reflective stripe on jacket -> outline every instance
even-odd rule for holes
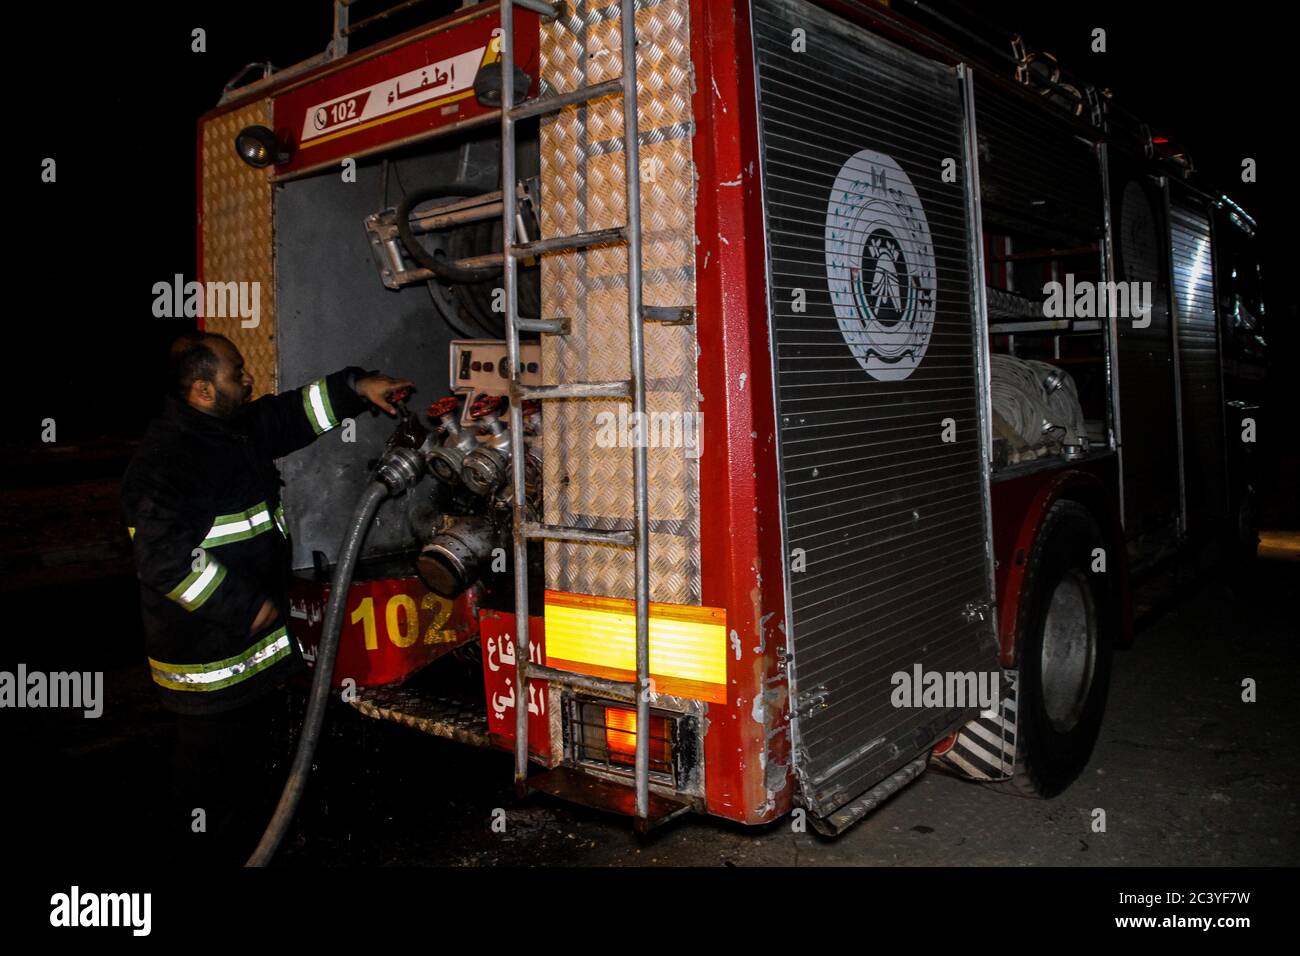
[[[281,626],[245,650],[227,659],[207,664],[171,664],[149,659],[153,679],[159,685],[176,691],[215,691],[243,681],[272,666],[289,655],[291,650],[291,641],[285,626]]]

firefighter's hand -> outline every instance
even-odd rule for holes
[[[264,601],[255,618],[250,629],[250,635],[254,635],[268,626],[274,621],[278,613],[276,606],[270,599]]]
[[[357,380],[355,384],[355,389],[357,393],[390,415],[395,415],[396,411],[388,399],[392,394],[400,389],[407,388],[414,388],[414,383],[405,379],[394,378],[380,373],[376,373]]]

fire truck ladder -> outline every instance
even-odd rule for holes
[[[513,537],[516,619],[516,672],[515,784],[520,796],[536,788],[564,795],[565,785],[544,788],[528,780],[528,680],[555,682],[636,706],[634,815],[638,829],[647,828],[685,809],[683,804],[649,793],[649,558],[647,455],[644,441],[634,442],[635,526],[626,530],[596,530],[530,522],[526,513],[523,401],[606,397],[631,401],[636,422],[645,421],[644,321],[680,322],[681,309],[643,306],[635,18],[635,0],[621,0],[622,76],[562,93],[514,103],[513,8],[518,5],[547,18],[561,17],[564,5],[537,0],[501,0],[501,182],[514,183],[516,172],[515,122],[622,92],[627,216],[625,226],[516,243],[516,190],[502,188],[503,263],[510,386],[510,430],[513,489]],[[566,671],[529,661],[528,542],[536,540],[635,548],[635,627],[636,681],[619,681]],[[521,383],[520,333],[568,334],[567,319],[525,318],[518,315],[517,264],[519,259],[622,242],[627,246],[627,271],[630,379],[527,387]]]

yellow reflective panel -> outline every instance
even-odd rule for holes
[[[549,666],[619,680],[635,680],[635,604],[631,600],[548,591],[545,597],[545,637],[546,661]],[[726,703],[726,614],[724,609],[657,603],[650,603],[650,671],[656,693]]]

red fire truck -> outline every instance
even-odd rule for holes
[[[372,426],[344,427],[283,464],[285,509],[296,566],[291,622],[308,652],[321,643],[329,598],[345,594],[333,684],[363,713],[473,744],[515,751],[516,786],[626,813],[643,829],[690,810],[759,825],[799,808],[821,832],[839,833],[930,767],[1051,797],[1087,765],[1104,711],[1112,650],[1130,635],[1129,572],[1177,547],[1250,537],[1249,461],[1263,338],[1253,219],[1227,197],[1200,184],[1186,155],[1054,62],[1008,37],[1002,59],[946,23],[855,0],[586,0],[486,2],[349,52],[382,19],[337,0],[334,43],[318,58],[229,89],[198,125],[200,280],[262,284],[260,322],[206,320],[237,343],[262,388],[291,387],[358,359],[417,380],[423,414],[407,414],[394,441]],[[398,455],[402,464],[368,529],[351,582],[329,576],[353,532],[348,507]],[[997,687],[992,701],[961,690]]]

